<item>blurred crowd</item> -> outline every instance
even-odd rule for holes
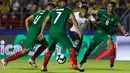
[[[22,28],[22,27],[24,23],[25,18],[32,14],[36,11],[38,11],[44,9],[46,5],[48,2],[52,2],[56,4],[57,5],[59,0],[0,0],[0,27],[3,27],[3,24],[6,28],[10,28],[11,30],[12,26],[17,26]],[[116,7],[119,8],[128,8],[130,5],[130,0],[68,0],[68,6],[74,10],[74,11],[78,11],[79,7],[81,3],[85,3],[89,5],[89,6],[95,8],[93,9],[97,9],[106,8],[106,6],[108,3],[108,2],[112,1],[117,3]]]

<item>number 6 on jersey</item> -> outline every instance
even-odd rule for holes
[[[56,23],[62,13],[63,12],[55,12],[58,14],[55,20],[54,21],[54,25]]]

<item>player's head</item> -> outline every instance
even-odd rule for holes
[[[50,2],[46,5],[48,6],[45,8],[49,11],[50,11],[56,7],[55,4],[54,4]]]
[[[59,0],[59,6],[61,6],[62,7],[67,5],[67,0]]]
[[[111,13],[115,10],[116,3],[114,2],[109,2],[107,8],[108,12]]]
[[[77,0],[76,2],[76,6],[81,7],[82,5],[82,4],[81,0]]]
[[[87,4],[83,4],[80,9],[80,14],[83,18],[85,16],[85,12],[86,14],[88,10],[88,5]]]

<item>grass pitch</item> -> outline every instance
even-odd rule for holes
[[[82,73],[130,73],[130,62],[128,61],[115,61],[115,67],[114,69],[110,69],[109,64],[109,60],[98,60],[100,61],[92,60],[88,60],[88,62],[87,63],[83,65],[83,67],[85,70],[86,71]],[[0,73],[44,73],[40,71],[41,69],[42,64],[42,60],[40,59],[41,60],[36,60],[36,62],[38,66],[38,68],[34,68],[26,62],[28,61],[26,60],[23,60],[21,59],[8,63],[8,66],[5,70],[2,66],[1,64],[0,67]],[[66,63],[64,64],[57,64],[56,61],[50,61],[48,65],[48,72],[44,72],[47,73],[81,73],[78,71],[76,71],[72,69],[70,64],[66,61]]]

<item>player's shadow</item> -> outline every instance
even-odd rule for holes
[[[130,70],[119,69],[113,68],[115,69],[107,68],[85,68],[85,70],[93,70],[97,71],[98,70],[102,70],[107,71],[105,70],[110,71],[130,71]]]
[[[42,70],[39,68],[10,68],[12,69],[23,70]]]

